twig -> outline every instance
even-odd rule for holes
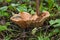
[[[39,0],[36,0],[36,12],[38,16],[39,14]]]

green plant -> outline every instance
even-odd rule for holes
[[[47,35],[48,36],[44,35],[44,31],[43,33],[41,32],[39,32],[39,36],[38,37],[37,36],[38,40],[50,40],[49,36]]]
[[[23,12],[23,11],[27,12],[27,8],[25,4],[23,4],[21,5],[16,8],[19,12]]]
[[[60,32],[58,28],[54,28],[56,29],[51,30],[49,34],[47,35],[50,37],[57,34],[58,33],[60,33]]]
[[[40,36],[39,35],[38,40],[50,40],[49,37],[46,37]]]
[[[3,2],[3,0],[0,0],[0,2]]]
[[[1,26],[0,24],[0,32],[6,30],[7,30],[7,26]]]
[[[10,16],[8,12],[0,11],[0,16],[4,16],[9,17]]]
[[[10,38],[10,35],[8,35],[3,39],[6,40],[10,40],[11,36]]]
[[[51,26],[58,27],[60,26],[60,19],[55,19],[57,20],[50,20],[49,22]]]
[[[42,0],[40,4],[40,8],[39,9],[40,9],[40,11],[44,11],[45,10],[46,11],[52,12],[52,10],[54,10],[55,9],[58,10],[58,6],[55,0]],[[57,8],[57,9],[56,9]]]
[[[6,0],[7,3],[8,1],[8,3],[12,1],[13,0]]]
[[[8,6],[2,6],[4,7],[0,7],[0,11],[6,11],[8,8]]]
[[[54,35],[60,34],[60,19],[54,19],[56,20],[51,20],[49,21],[50,25],[50,27],[54,27],[53,28],[48,35],[50,37]]]
[[[8,30],[8,28],[7,28],[9,24],[10,26],[10,23],[8,22],[4,25],[0,25],[0,32],[6,30]]]
[[[0,17],[3,16],[9,17],[10,16],[8,12],[6,12],[8,8],[8,6],[4,6],[0,8]]]

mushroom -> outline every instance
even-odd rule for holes
[[[43,12],[42,13],[39,17],[37,14],[32,15],[26,12],[24,12],[17,14],[14,15],[10,18],[11,20],[22,28],[26,28],[31,26],[29,25],[37,26],[35,25],[39,25],[36,27],[41,26],[41,24],[45,23],[44,22],[50,15],[48,11],[45,11]]]
[[[30,14],[26,12],[21,12],[23,13],[19,13],[21,18],[24,20],[30,20],[28,19],[32,16]]]

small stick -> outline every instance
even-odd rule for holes
[[[38,16],[40,15],[39,10],[39,0],[36,0],[36,12]]]

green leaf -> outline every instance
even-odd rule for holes
[[[22,11],[27,12],[27,7],[24,5],[26,4],[22,5],[21,5],[16,8],[19,12],[24,12]]]
[[[47,7],[43,7],[42,11],[47,11],[49,9]]]
[[[50,40],[48,36],[43,37],[45,36],[40,36],[39,35],[38,40]]]
[[[9,17],[10,16],[9,13],[2,11],[0,11],[0,16],[4,16]]]
[[[44,36],[44,40],[50,40],[50,38],[46,36],[45,38]]]
[[[4,25],[0,25],[0,32],[8,29],[8,27],[7,29],[8,25],[10,25],[10,22],[8,22]]]
[[[13,0],[6,0],[7,3],[8,1],[8,3],[12,1]]]
[[[50,16],[52,17],[56,14],[53,13],[51,13]]]
[[[60,32],[60,30],[56,28],[57,29],[52,30],[49,34],[48,36],[50,37]]]
[[[14,3],[12,7],[12,4],[8,6],[9,9],[13,11],[17,9],[16,8],[14,5],[15,5]]]
[[[57,20],[50,20],[49,22],[52,27],[52,24],[55,28],[56,27],[60,26],[60,19],[55,19]]]
[[[0,32],[6,30],[7,30],[7,26],[4,26],[0,25]]]
[[[14,7],[19,5],[20,4],[16,4],[12,3],[10,6]]]
[[[38,28],[34,28],[31,33],[34,35],[36,33],[37,29]]]
[[[58,7],[59,12],[60,11],[60,7]]]
[[[56,33],[60,32],[60,30],[56,28],[53,32]]]
[[[10,25],[10,22],[8,22],[5,24],[6,26]]]
[[[51,20],[49,21],[50,25],[52,25],[56,23],[55,20]]]
[[[8,7],[6,6],[2,6],[4,7],[0,7],[1,12],[2,11],[6,11]]]
[[[39,10],[42,11],[43,7],[43,0],[42,0],[40,5]]]
[[[3,2],[5,0],[0,0],[0,2]]]
[[[31,10],[31,14],[35,14],[34,10]]]
[[[48,4],[49,10],[53,7],[54,3],[54,0],[48,0]]]
[[[21,0],[24,2],[29,2],[31,0]]]
[[[60,27],[60,23],[58,24],[52,25],[55,27]]]
[[[44,40],[43,36],[40,36],[39,38],[38,36],[38,40]]]
[[[3,39],[6,40],[10,40],[11,36],[10,38],[10,35],[7,36]]]

